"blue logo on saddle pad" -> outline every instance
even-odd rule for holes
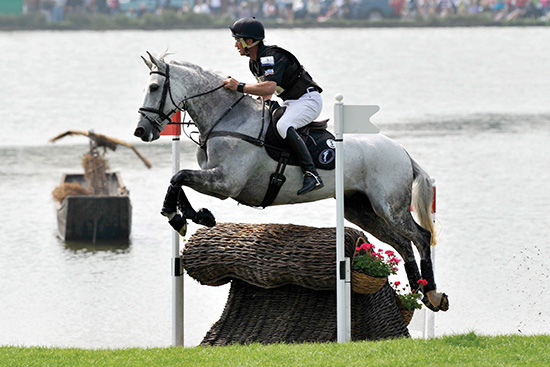
[[[335,152],[334,150],[329,148],[330,149],[325,149],[319,154],[318,159],[321,164],[329,164],[334,160],[335,156]]]

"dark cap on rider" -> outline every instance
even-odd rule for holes
[[[237,38],[241,38],[245,39],[250,38],[254,40],[263,40],[265,37],[265,30],[263,24],[258,20],[254,18],[241,18],[234,23],[233,26],[229,27],[232,33],[233,37]]]

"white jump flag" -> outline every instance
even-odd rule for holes
[[[336,257],[337,323],[337,340],[339,343],[346,342],[351,340],[351,269],[350,258],[345,258],[344,229],[344,158],[343,141],[344,133],[359,134],[378,134],[380,130],[370,122],[370,117],[380,110],[379,106],[371,105],[354,105],[344,106],[343,101],[344,96],[338,93],[335,97],[336,101],[334,108],[335,134],[336,141],[335,146],[336,160],[335,183],[337,207],[337,226]]]

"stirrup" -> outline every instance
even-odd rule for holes
[[[297,195],[303,195],[307,193],[316,189],[322,188],[324,185],[322,181],[320,176],[313,173],[307,170],[304,174],[304,182],[303,186],[297,193]],[[314,181],[308,180],[308,176],[309,177],[313,178]],[[310,182],[305,182],[308,181]]]
[[[307,171],[304,173],[304,177],[306,176],[310,176],[314,178],[316,182],[315,186],[317,187],[319,186],[323,186],[323,183],[320,177],[320,175],[314,173],[309,171]]]

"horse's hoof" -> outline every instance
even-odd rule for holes
[[[444,292],[442,295],[441,301],[438,307],[439,309],[443,311],[447,311],[449,308],[449,302],[448,297]]]
[[[198,223],[196,224],[204,225],[208,227],[212,227],[216,225],[216,221],[213,215],[209,210],[205,208],[200,208],[197,212],[193,220],[193,222]]]
[[[175,231],[179,233],[182,237],[185,237],[187,230],[187,221],[178,214],[177,213],[170,221],[169,219],[169,223]]]
[[[424,295],[424,298],[423,296],[422,301],[427,308],[434,312],[438,312],[440,310],[434,306],[433,306],[428,297],[429,296]]]
[[[439,310],[443,311],[447,311],[449,309],[449,305],[448,296],[444,293],[436,293],[435,291],[431,291],[423,297],[422,301],[430,310],[434,312],[438,312]],[[437,302],[437,306],[433,304]]]

